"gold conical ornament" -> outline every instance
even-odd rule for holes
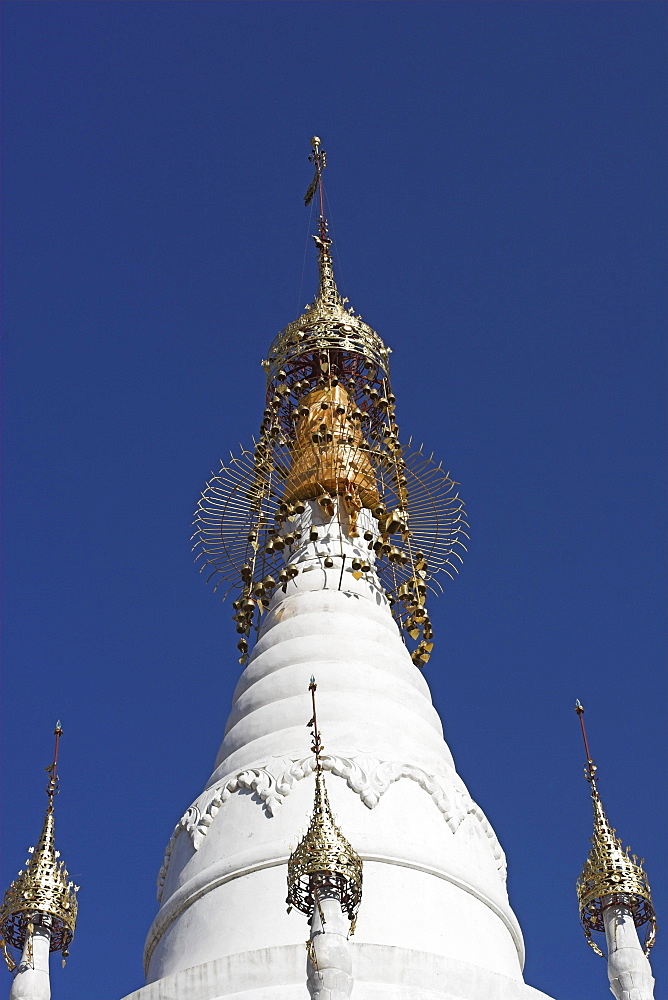
[[[646,956],[654,943],[656,935],[656,920],[648,879],[642,865],[644,860],[631,853],[629,847],[624,848],[614,829],[610,825],[598,793],[596,774],[597,768],[590,755],[583,715],[585,710],[578,700],[575,709],[580,721],[587,759],[585,767],[585,776],[590,785],[594,817],[594,827],[591,849],[576,885],[580,911],[580,917],[587,942],[599,956],[604,957],[602,951],[592,938],[592,932],[605,933],[603,911],[609,905],[622,905],[631,913],[636,927],[648,926],[644,948]]]
[[[323,748],[318,730],[315,708],[316,681],[312,677],[309,689],[312,695],[313,716],[310,724],[314,732],[312,748],[316,758],[316,781],[314,807],[307,832],[290,856],[288,863],[288,913],[293,906],[307,915],[310,919],[321,898],[334,896],[339,899],[342,911],[346,913],[351,923],[351,933],[354,933],[355,922],[362,895],[362,861],[338,827],[331,812],[320,757]]]
[[[55,731],[55,748],[53,764],[46,770],[51,774],[47,788],[48,804],[44,824],[37,845],[30,849],[25,869],[21,871],[6,891],[0,913],[0,930],[6,961],[11,970],[15,965],[6,949],[8,944],[22,951],[27,936],[44,915],[49,918],[50,940],[50,951],[62,951],[64,959],[68,954],[68,949],[74,935],[77,913],[77,892],[79,888],[69,878],[68,872],[55,847],[55,826],[54,799],[58,791],[57,762],[59,741],[62,731],[58,722]]]
[[[302,315],[278,333],[263,364],[267,382],[266,402],[260,432],[252,448],[231,457],[207,483],[195,514],[193,541],[202,573],[225,595],[236,586],[241,590],[233,604],[241,664],[246,663],[250,645],[276,588],[301,571],[289,559],[302,534],[301,516],[307,503],[316,499],[350,537],[358,537],[358,519],[363,507],[372,513],[372,529],[363,533],[371,562],[417,665],[424,666],[433,648],[433,630],[426,606],[427,592],[440,593],[442,574],[454,577],[468,536],[463,503],[451,474],[409,442],[401,442],[389,372],[389,351],[378,334],[342,299],[336,284],[322,188],[325,155],[318,137],[313,137],[311,157],[316,172],[305,201],[319,194],[320,214],[315,242],[318,256],[319,283],[315,298]]]

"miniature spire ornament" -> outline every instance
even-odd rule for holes
[[[15,973],[9,1000],[50,1000],[49,952],[62,951],[64,965],[76,926],[78,886],[73,884],[55,846],[55,825],[54,800],[59,791],[57,768],[59,745],[62,730],[59,721],[54,731],[55,741],[53,763],[46,769],[50,776],[47,788],[48,805],[42,832],[35,848],[30,848],[26,866],[7,890],[0,911],[0,930],[5,957],[9,968]],[[18,967],[7,949],[8,944],[22,952]]]
[[[312,750],[315,756],[316,787],[313,812],[307,832],[290,856],[288,864],[288,912],[294,907],[307,915],[311,926],[310,938],[307,943],[308,959],[307,985],[312,1000],[345,1000],[352,991],[351,961],[345,924],[345,916],[350,922],[349,934],[353,934],[362,894],[362,862],[335,822],[329,804],[321,760],[322,744],[317,722],[315,695],[317,685],[312,675],[309,687],[312,699],[312,717],[309,725],[313,730]]]
[[[352,560],[342,550],[324,555],[326,569],[336,565],[340,573],[377,574],[392,611],[412,648],[413,663],[424,667],[433,649],[433,630],[426,606],[427,591],[442,591],[438,574],[454,575],[467,537],[462,501],[449,474],[420,451],[400,442],[395,399],[389,380],[389,350],[376,332],[348,307],[336,284],[324,205],[322,175],[327,160],[318,137],[313,137],[311,157],[316,172],[304,200],[308,204],[319,193],[320,214],[315,242],[318,255],[319,284],[315,298],[304,313],[277,335],[263,364],[267,379],[267,397],[259,437],[253,448],[231,458],[207,484],[195,514],[194,548],[208,579],[227,591],[236,585],[240,591],[233,604],[241,663],[246,664],[251,642],[277,588],[283,588],[299,572],[297,556],[305,540],[316,544],[323,533],[308,509],[311,500],[352,540],[360,540]]]
[[[617,1000],[653,1000],[653,978],[647,957],[656,937],[656,922],[648,879],[642,867],[643,861],[622,847],[622,843],[609,823],[599,796],[596,776],[597,768],[591,757],[584,721],[584,708],[578,699],[574,708],[579,718],[586,755],[585,776],[590,785],[594,816],[592,847],[577,884],[581,920],[587,941],[597,954],[604,957],[600,948],[592,938],[592,932],[605,933],[610,988]],[[640,945],[637,929],[647,925],[644,948]]]

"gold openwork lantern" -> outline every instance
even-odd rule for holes
[[[321,898],[334,896],[339,900],[342,910],[351,922],[351,933],[353,933],[362,896],[362,861],[334,820],[328,799],[321,759],[322,746],[317,723],[315,704],[316,679],[312,678],[309,688],[312,696],[313,712],[311,723],[313,730],[313,751],[315,755],[315,794],[313,811],[307,831],[288,860],[288,913],[292,906],[304,913],[310,919]]]
[[[77,898],[78,887],[69,878],[68,872],[55,847],[55,822],[54,799],[59,790],[57,764],[59,742],[62,731],[58,722],[55,731],[55,746],[53,763],[47,769],[50,775],[47,791],[48,803],[44,823],[37,845],[30,849],[26,865],[6,891],[0,912],[0,931],[6,961],[11,971],[16,965],[7,949],[8,945],[21,951],[37,925],[42,924],[50,930],[50,952],[61,951],[65,960],[75,931],[78,905]]]
[[[603,957],[603,953],[592,937],[592,932],[605,933],[603,914],[604,907],[615,904],[623,905],[632,915],[636,928],[646,927],[644,950],[647,955],[654,943],[656,935],[656,918],[648,879],[643,867],[643,860],[630,853],[630,847],[624,848],[614,829],[610,825],[599,796],[596,777],[597,769],[590,755],[584,720],[584,708],[577,700],[575,711],[579,716],[586,753],[585,778],[590,783],[594,823],[591,849],[576,885],[581,920],[587,942],[597,954]]]

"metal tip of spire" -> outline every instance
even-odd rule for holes
[[[320,194],[321,219],[324,216],[322,184],[322,172],[326,165],[326,155],[325,151],[321,149],[321,139],[317,136],[313,136],[311,140],[312,150],[308,158],[310,162],[314,164],[315,172],[312,182],[304,196],[304,203],[307,208],[312,201],[317,190]]]
[[[312,718],[309,724],[313,729],[313,737],[311,749],[315,755],[316,761],[316,771],[319,775],[322,770],[322,766],[320,757],[323,747],[317,722],[315,694],[317,686],[314,676],[312,674],[309,685],[309,691],[311,692],[312,706]]]
[[[592,790],[592,796],[597,796],[596,777],[597,768],[592,759],[589,747],[586,729],[584,721],[584,707],[578,699],[576,698],[575,711],[579,718],[581,730],[587,761],[585,768],[585,778],[590,782]]]
[[[57,769],[59,750],[59,744],[63,731],[61,727],[60,720],[58,720],[54,731],[55,742],[54,740],[54,751],[52,763],[45,769],[50,776],[46,791],[49,799],[49,810],[53,811],[53,803],[55,795],[59,792]]]
[[[312,150],[308,160],[314,164],[315,170],[313,179],[304,197],[305,206],[310,205],[317,191],[319,198],[319,205],[320,213],[318,223],[318,234],[313,237],[318,252],[319,286],[316,301],[330,308],[342,308],[343,304],[337,288],[334,276],[331,249],[332,242],[328,234],[328,224],[325,215],[322,174],[327,162],[325,152],[321,147],[321,140],[317,135],[311,138]]]

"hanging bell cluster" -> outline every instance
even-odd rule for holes
[[[434,577],[440,572],[455,573],[467,535],[462,502],[448,473],[417,449],[402,446],[394,396],[389,379],[389,352],[376,332],[349,308],[336,287],[326,220],[320,219],[320,236],[314,237],[318,252],[319,290],[303,315],[278,334],[263,365],[267,378],[266,406],[255,447],[223,464],[204,489],[195,516],[194,546],[204,570],[216,586],[240,584],[240,592],[233,604],[241,663],[246,660],[252,635],[276,588],[284,589],[299,569],[290,556],[303,539],[316,543],[319,529],[302,518],[308,503],[315,500],[327,515],[340,518],[342,527],[370,557],[358,556],[349,567],[356,574],[370,573],[372,563],[397,620],[414,646],[411,655],[417,666],[426,664],[433,646],[433,629],[426,607],[427,590],[441,590]],[[360,529],[361,511],[368,510],[376,522]]]

